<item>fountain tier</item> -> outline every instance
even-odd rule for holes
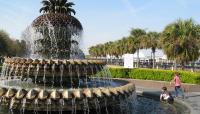
[[[54,86],[60,86],[60,84],[67,86],[68,85],[69,86],[73,85],[73,87],[71,88],[77,87],[80,81],[87,83],[86,81],[90,81],[91,77],[98,76],[101,78],[104,78],[99,76],[103,71],[104,70],[105,62],[96,60],[43,60],[34,59],[14,58],[6,58],[5,60],[4,67],[5,67],[4,78],[11,79],[19,78],[22,80],[26,80],[30,79],[37,84],[45,84],[50,85],[54,84]],[[106,79],[110,78],[107,75]]]
[[[31,25],[27,29],[24,33],[23,38],[26,42],[27,42],[30,56],[33,56],[37,58],[45,58],[50,59],[48,58],[59,59],[80,58],[81,54],[81,50],[79,49],[79,45],[81,38],[83,28],[82,27],[81,23],[74,17],[70,15],[66,15],[58,13],[47,13],[49,14],[44,14],[35,19]]]
[[[19,109],[23,108],[23,102],[26,102],[24,103],[26,110],[35,110],[35,109],[44,111],[47,110],[46,104],[47,105],[52,106],[51,111],[55,111],[59,110],[60,107],[58,105],[63,106],[62,111],[70,111],[73,109],[73,105],[71,104],[72,100],[76,100],[75,104],[77,110],[81,110],[84,105],[84,100],[88,99],[88,104],[90,109],[95,109],[96,104],[95,100],[99,100],[99,104],[101,107],[105,107],[105,100],[108,100],[107,106],[112,106],[119,105],[120,103],[119,99],[124,98],[128,98],[134,94],[135,88],[134,84],[126,82],[127,81],[116,81],[113,83],[117,83],[121,85],[118,87],[110,87],[90,88],[70,89],[45,89],[35,88],[29,89],[17,87],[13,86],[13,87],[8,86],[7,87],[5,83],[9,83],[3,81],[4,83],[1,82],[0,94],[1,102],[4,105],[9,105],[13,109]],[[17,83],[18,80],[13,80]],[[37,105],[38,107],[35,106]]]
[[[99,107],[106,107],[111,106],[118,107],[123,100],[121,99],[131,99],[134,94],[135,90],[134,84],[126,81],[118,80],[112,80],[108,70],[105,66],[105,62],[96,60],[45,60],[18,58],[5,58],[5,63],[4,61],[2,72],[0,84],[0,100],[2,105],[9,105],[10,109],[23,109],[27,110],[48,111],[58,111],[62,106],[62,111],[83,110],[82,108],[85,106],[89,107],[87,110],[96,109],[98,104]]]

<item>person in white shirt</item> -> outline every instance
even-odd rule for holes
[[[167,89],[167,87],[162,87],[162,93],[160,95],[160,101],[170,103],[168,104],[173,104],[174,100],[171,94]]]

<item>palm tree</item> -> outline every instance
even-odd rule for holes
[[[111,57],[111,64],[112,62],[112,58],[113,60],[112,56],[115,56],[116,54],[116,41],[114,42],[108,42],[107,49],[107,55],[108,53]]]
[[[117,47],[118,55],[121,56],[126,53],[128,53],[128,47],[126,41],[127,43],[127,38],[123,37],[122,39],[117,41],[116,43]]]
[[[143,48],[142,44],[142,40],[145,36],[146,35],[146,31],[142,29],[138,28],[136,29],[132,29],[131,32],[130,38],[131,36],[134,42],[133,46],[134,45],[135,45],[137,52],[136,50],[137,54],[137,67],[139,67],[139,61],[140,63],[139,56],[139,49]]]
[[[200,54],[199,51],[199,46],[198,44],[200,37],[199,25],[195,24],[193,20],[192,19],[186,20],[182,20],[180,19],[175,22],[171,24],[168,25],[163,32],[161,43],[162,41],[164,51],[169,59],[171,59],[175,61],[175,69],[176,67],[176,62],[180,63],[182,68],[183,70],[184,68],[185,63],[191,62],[197,60]]]
[[[95,46],[91,46],[89,49],[89,54],[92,56],[97,57],[95,58],[100,57],[105,57],[107,52],[106,52],[105,48],[105,44],[99,44]]]
[[[111,46],[112,42],[106,42],[104,45],[105,53],[106,55],[110,55],[110,44]]]
[[[156,32],[148,32],[144,38],[143,37],[143,42],[142,43],[143,47],[147,48],[151,48],[153,56],[153,68],[155,68],[155,54],[156,50],[159,46],[158,47],[159,44],[160,34]]]
[[[97,54],[96,48],[97,47],[93,46],[89,48],[89,54],[92,56],[97,58],[98,55]]]
[[[40,12],[47,13],[60,13],[68,15],[71,15],[73,12],[74,16],[76,14],[75,10],[71,8],[73,5],[76,5],[72,2],[68,2],[68,0],[44,0],[41,2],[43,5],[43,6],[40,10]]]

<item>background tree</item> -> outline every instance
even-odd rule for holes
[[[123,54],[130,53],[135,53],[136,50],[134,45],[134,41],[133,41],[134,39],[130,37],[124,37],[120,40],[119,40],[112,42],[111,41],[104,44],[99,44],[95,46],[90,47],[89,50],[90,55],[93,56],[97,57],[97,56],[101,57],[99,56],[106,57],[108,55],[118,57],[122,57]]]
[[[148,32],[144,38],[143,39],[142,43],[143,47],[148,49],[151,48],[153,57],[152,61],[153,59],[152,63],[153,61],[153,68],[155,68],[155,55],[156,49],[160,47],[159,44],[160,37],[160,33],[154,32]]]
[[[97,47],[93,46],[89,48],[89,54],[92,56],[97,58],[97,53],[96,48]]]
[[[13,41],[13,44],[12,45],[14,49],[15,55],[12,56],[16,56],[21,57],[26,55],[27,54],[27,50],[28,50],[26,46],[26,42],[23,40],[19,41],[21,40],[17,40]]]
[[[0,30],[0,56],[6,56],[9,49],[8,50],[9,46],[10,45],[8,45],[10,41],[9,35],[4,31],[2,30]]]
[[[175,22],[171,24],[168,25],[163,32],[162,37],[162,39],[163,49],[168,58],[168,59],[175,60],[175,64],[177,62],[181,64],[182,68],[183,69],[184,69],[184,65],[189,62],[195,61],[198,59],[199,55],[199,44],[198,44],[200,36],[199,31],[199,25],[195,24],[193,20],[192,19],[186,20],[182,20],[180,19]],[[176,67],[176,64],[175,65]]]
[[[136,49],[137,55],[137,67],[139,67],[139,61],[140,63],[139,54],[139,49],[143,48],[142,41],[146,34],[146,31],[142,29],[138,28],[134,29],[132,29],[131,32],[130,36],[133,40],[134,42],[133,46],[134,44]]]
[[[0,56],[11,56],[9,57],[16,56],[24,56],[26,53],[27,48],[26,47],[25,41],[21,40],[23,41],[15,40],[11,39],[7,33],[5,31],[1,30],[0,31]]]
[[[108,55],[106,54],[113,55],[117,57],[118,57],[126,53],[135,53],[136,50],[137,52],[137,56],[138,60],[137,62],[137,66],[139,66],[139,49],[144,48],[149,49],[147,48],[151,48],[153,56],[153,68],[155,68],[155,53],[157,48],[160,48],[164,50],[164,52],[169,60],[173,60],[178,63],[181,64],[183,70],[185,64],[187,63],[196,61],[199,57],[200,43],[200,25],[196,24],[192,19],[184,20],[179,20],[166,26],[165,30],[161,33],[154,32],[150,32],[146,33],[145,30],[139,28],[135,29],[132,29],[131,33],[129,37],[125,37],[120,40],[109,42],[102,44],[104,47],[104,52],[97,52],[102,53],[106,53],[102,55]],[[98,45],[93,47],[94,48],[99,48]]]

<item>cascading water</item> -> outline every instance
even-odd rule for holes
[[[79,29],[70,25],[64,26],[58,25],[54,26],[49,22],[43,24],[41,28],[40,26],[38,27],[30,26],[25,30],[23,34],[23,38],[26,42],[28,44],[29,54],[28,52],[29,57],[33,58],[44,59],[42,58],[61,59],[78,59],[83,58],[82,53],[81,55],[82,52],[79,47],[79,43],[81,38],[82,30]],[[47,18],[44,18],[44,22],[48,21]],[[35,20],[36,22],[38,21],[36,20]]]
[[[60,85],[62,89],[63,87],[63,74],[64,70],[64,66],[63,63],[60,67]]]
[[[52,81],[52,89],[54,87],[54,83],[55,75],[55,64],[53,64],[52,67],[52,78],[53,76],[51,83]]]
[[[37,81],[38,74],[40,69],[40,65],[38,63],[36,66],[35,79],[35,84],[37,84],[36,79]]]

